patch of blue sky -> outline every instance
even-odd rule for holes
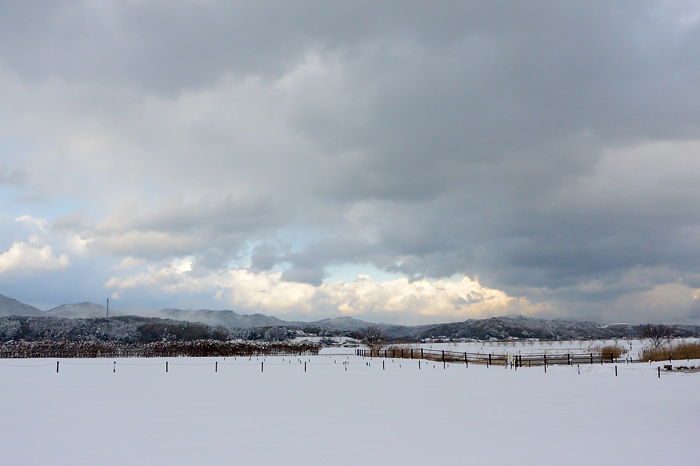
[[[324,239],[324,236],[317,232],[311,230],[301,229],[282,229],[277,232],[275,237],[266,239],[252,240],[248,241],[245,248],[241,250],[239,256],[228,264],[229,268],[245,268],[250,267],[252,261],[251,257],[256,247],[267,242],[278,242],[280,246],[280,255],[287,253],[298,253],[303,251],[309,246]],[[288,268],[292,264],[286,263],[278,263],[273,270],[277,271],[282,271]]]
[[[438,281],[453,282],[458,282],[462,281],[465,277],[465,275],[461,274],[456,274],[449,277],[437,278],[428,278],[427,281],[434,283]]]
[[[28,236],[26,229],[20,224],[14,220],[15,217],[5,212],[0,212],[0,254],[8,250],[8,249],[15,241],[25,241]]]
[[[406,276],[401,274],[383,271],[371,264],[364,264],[346,263],[338,266],[330,266],[326,268],[327,275],[325,279],[326,283],[334,283],[340,281],[347,283],[356,280],[359,275],[369,275],[374,281],[381,282],[395,280]]]
[[[327,237],[322,232],[309,229],[282,229],[276,233],[280,240],[289,245],[291,253],[296,253],[304,251],[309,246],[322,240]]]
[[[38,218],[43,218],[50,221],[56,218],[78,210],[85,212],[89,215],[97,213],[95,208],[95,212],[91,212],[92,208],[84,202],[74,198],[59,196],[53,196],[48,199],[42,196],[22,189],[9,186],[0,186],[0,210],[4,213],[13,217],[17,217],[27,215]]]

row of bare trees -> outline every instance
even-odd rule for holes
[[[162,341],[147,343],[128,343],[112,341],[37,340],[33,341],[18,340],[0,343],[0,358],[76,358],[127,357],[212,357],[272,355],[287,355],[318,354],[321,345],[310,342],[260,342],[221,341],[211,340],[179,341]]]

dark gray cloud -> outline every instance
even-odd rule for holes
[[[697,289],[700,161],[700,52],[700,5],[654,1],[634,2],[358,2],[210,2],[5,3],[0,8],[0,71],[7,111],[19,115],[7,131],[38,142],[34,157],[43,163],[27,174],[26,183],[41,183],[42,191],[84,198],[95,221],[63,216],[52,223],[55,232],[77,231],[94,252],[159,261],[185,256],[197,257],[197,267],[217,269],[247,260],[253,273],[284,269],[282,280],[320,285],[334,267],[361,263],[416,279],[478,274],[484,284],[527,299],[551,303],[560,314],[604,316],[603,307],[618,303],[621,316],[637,301],[623,297],[680,281]],[[305,241],[284,240],[291,231],[304,232]],[[57,166],[73,175],[55,179]],[[76,180],[92,180],[81,194]],[[11,173],[0,164],[0,182]]]
[[[12,168],[0,162],[0,184],[3,184],[11,186],[21,186],[27,181],[28,175],[27,171],[22,168]]]

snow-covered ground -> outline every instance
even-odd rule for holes
[[[700,464],[697,442],[700,425],[700,373],[663,373],[657,379],[656,364],[618,364],[618,377],[610,364],[575,367],[562,366],[514,369],[455,364],[443,369],[442,364],[413,360],[386,360],[384,371],[381,359],[364,359],[353,356],[324,355],[306,358],[307,372],[299,358],[266,358],[261,372],[262,358],[170,358],[167,374],[164,359],[118,359],[114,373],[112,360],[61,360],[60,373],[56,374],[56,360],[0,360],[0,464],[105,465],[331,464],[335,465],[490,464]],[[700,367],[700,360],[683,363]]]

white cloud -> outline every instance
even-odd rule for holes
[[[125,257],[116,268],[120,270],[135,268],[146,264],[148,262],[145,260],[132,257]]]
[[[32,241],[29,245],[24,242],[14,242],[9,250],[0,255],[0,275],[12,271],[26,273],[61,270],[69,266],[70,262],[67,254],[62,254],[58,257],[54,256],[51,246],[32,244],[36,241]]]
[[[34,233],[79,264],[62,282],[78,296],[86,278],[144,290],[148,293],[207,293],[246,307],[325,312],[469,316],[531,308],[521,297],[563,303],[557,310],[596,307],[603,316],[620,296],[680,279],[700,287],[696,270],[700,254],[700,180],[697,72],[700,55],[688,52],[696,41],[698,8],[661,1],[605,8],[588,1],[518,6],[506,17],[489,2],[444,4],[430,9],[408,4],[402,8],[361,4],[337,9],[326,2],[300,2],[279,15],[279,6],[254,1],[244,8],[213,0],[205,8],[119,3],[106,15],[75,2],[53,9],[19,6],[0,18],[0,115],[11,115],[0,124],[0,196],[10,227],[2,227],[3,248]],[[380,280],[373,270],[404,277],[482,276],[489,289],[476,282]],[[339,284],[327,279],[330,269],[369,264]],[[194,257],[197,266],[187,272],[163,263],[182,256]],[[258,245],[249,270],[216,271],[248,264],[250,245]],[[81,34],[65,34],[65,17]],[[44,244],[25,247],[40,257]],[[286,274],[258,273],[288,267]],[[51,250],[45,265],[59,260]],[[375,278],[353,280],[361,272]]]
[[[283,281],[281,271],[254,273],[245,269],[238,269],[200,274],[196,270],[192,261],[175,261],[166,267],[152,268],[147,272],[126,278],[113,277],[106,284],[107,288],[124,289],[140,287],[156,288],[166,293],[209,293],[225,299],[229,305],[253,311],[258,310],[274,313],[293,313],[335,315],[399,314],[408,319],[419,316],[437,316],[451,320],[475,317],[485,317],[510,313],[530,313],[541,309],[530,304],[526,299],[510,297],[502,291],[484,287],[478,281],[466,277],[458,281],[439,280],[435,281],[419,280],[412,282],[405,278],[377,282],[368,275],[362,275],[352,282],[339,281],[332,283],[325,282],[318,286],[302,283]]]
[[[620,316],[641,321],[645,320],[652,321],[658,316],[659,310],[663,310],[664,316],[668,321],[677,321],[681,322],[687,319],[697,319],[700,315],[700,288],[694,288],[682,283],[665,283],[648,290],[630,293],[619,298],[616,303],[614,310],[618,312]]]
[[[78,235],[70,235],[67,239],[67,247],[76,254],[80,254],[85,253],[90,242],[90,240],[87,240]]]
[[[32,225],[39,229],[42,233],[46,233],[47,221],[46,219],[33,217],[29,215],[25,215],[15,218],[16,222],[25,224]]]

